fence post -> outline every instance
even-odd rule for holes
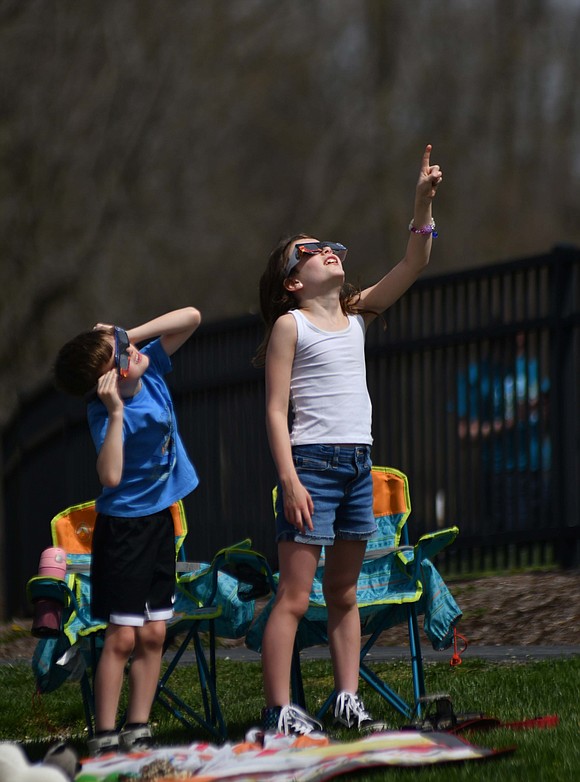
[[[578,359],[574,347],[578,339],[574,326],[574,318],[578,318],[578,311],[574,309],[573,262],[578,259],[579,252],[577,248],[565,245],[556,245],[553,250],[554,262],[551,268],[551,361],[550,375],[552,382],[550,407],[552,419],[552,484],[554,517],[560,529],[560,536],[555,551],[556,560],[563,568],[571,568],[580,565],[580,541],[577,528],[580,516],[579,487],[580,464],[577,441],[579,424],[577,403],[575,402]]]
[[[4,565],[7,559],[6,552],[5,512],[4,481],[0,479],[0,581],[0,621],[8,621],[7,611],[8,607],[6,569]],[[0,476],[4,476],[4,450],[2,441],[2,447],[0,447]]]

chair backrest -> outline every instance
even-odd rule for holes
[[[380,555],[407,542],[407,538],[404,534],[407,520],[411,512],[411,503],[407,476],[399,470],[388,467],[373,466],[372,470],[373,486],[373,510],[378,529],[375,535],[367,544],[366,558],[370,559]]]
[[[94,499],[86,502],[69,507],[57,514],[51,521],[51,529],[53,545],[63,548],[67,553],[67,560],[72,561],[79,555],[91,555],[93,533],[97,514]],[[187,523],[183,504],[181,500],[170,506],[174,526],[176,557],[181,549],[187,532]]]
[[[67,552],[67,582],[70,593],[74,598],[73,610],[66,621],[64,631],[73,645],[79,636],[104,629],[105,625],[99,621],[93,621],[90,616],[90,566],[93,535],[97,514],[94,499],[67,508],[56,515],[51,522],[51,528],[53,544],[62,548]],[[183,503],[179,500],[170,507],[174,525],[176,556],[177,558],[187,532],[187,525]]]
[[[68,507],[56,515],[51,522],[51,529],[53,545],[63,548],[68,555],[91,554],[92,540],[95,522],[97,514],[94,499],[87,502]]]
[[[400,471],[393,468],[372,465],[373,491],[373,512],[378,528],[374,536],[368,541],[364,560],[374,559],[408,542],[408,537],[404,534],[406,530],[406,522],[411,512],[410,496],[407,476]],[[325,553],[323,548],[319,562],[319,567],[324,565]]]

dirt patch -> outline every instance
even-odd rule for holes
[[[16,619],[9,623],[0,624],[0,659],[7,660],[11,660],[30,659],[37,641],[30,633],[31,621]]]
[[[580,645],[580,571],[566,572],[555,571],[489,577],[470,580],[453,580],[448,585],[463,613],[458,629],[469,641],[470,645]],[[31,658],[36,642],[30,633],[31,620],[16,620],[0,625],[0,659],[18,660]],[[381,639],[382,644],[397,645],[405,642],[405,632],[402,626],[388,631]]]
[[[489,646],[562,645],[580,645],[580,571],[566,572],[555,571],[494,576],[470,580],[452,580],[448,585],[463,614],[457,630],[469,640],[470,645],[476,644]],[[403,641],[405,632],[401,626],[384,634],[383,643],[395,645]]]
[[[464,614],[461,632],[473,642],[490,645],[580,645],[580,572],[570,573],[553,572],[545,573],[532,573],[509,577],[498,576],[452,585],[452,591]]]

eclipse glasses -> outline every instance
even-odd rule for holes
[[[115,351],[114,358],[118,373],[119,376],[124,378],[128,377],[130,360],[128,350],[130,344],[127,332],[123,329],[117,326],[114,327],[115,347]]]
[[[288,276],[298,263],[302,260],[304,256],[309,256],[321,253],[328,247],[343,263],[346,257],[347,249],[343,244],[324,240],[320,242],[313,242],[297,243],[290,254],[285,267],[285,275]]]

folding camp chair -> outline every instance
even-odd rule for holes
[[[94,734],[94,676],[103,640],[106,624],[93,620],[90,611],[90,568],[92,537],[97,513],[94,500],[64,509],[51,520],[52,544],[65,549],[67,562],[65,579],[37,575],[29,580],[27,587],[29,599],[33,602],[44,599],[54,600],[62,605],[62,618],[60,631],[56,638],[41,638],[36,650],[34,663],[40,691],[46,692],[56,688],[68,678],[79,679],[89,737]],[[213,601],[217,590],[209,591],[204,597],[187,606],[187,621],[182,617],[192,640],[199,674],[203,714],[188,706],[188,715],[219,739],[225,736],[224,722],[216,691],[215,656],[208,664],[199,635],[201,627],[213,627],[213,622],[222,612],[222,608]],[[178,501],[171,508],[174,523],[176,556],[180,555],[187,530],[187,526],[183,503]],[[162,700],[163,676],[155,697],[179,719],[181,713]],[[175,625],[167,634],[166,649],[173,640],[179,629]],[[211,568],[206,566],[203,570],[204,577],[211,576]]]
[[[357,588],[362,636],[368,636],[360,651],[360,675],[377,693],[407,719],[420,712],[419,699],[426,695],[417,614],[424,614],[424,629],[434,648],[445,649],[453,642],[453,629],[462,613],[430,559],[453,541],[458,533],[457,526],[422,536],[415,546],[409,545],[407,522],[411,509],[407,476],[393,468],[373,467],[374,513],[379,529],[368,545]],[[367,665],[366,658],[382,633],[387,629],[403,622],[407,623],[414,703],[410,704]],[[324,569],[324,550],[315,575],[308,611],[298,626],[296,641],[298,650],[328,642],[326,630],[327,614],[322,588]],[[272,600],[247,632],[246,643],[249,648],[260,651],[263,631],[273,602]],[[293,667],[293,699],[299,705],[306,706],[299,670],[299,657],[295,653]],[[315,716],[321,719],[327,711],[336,696],[333,691]]]
[[[184,561],[177,563],[178,576],[174,618],[168,623],[167,644],[176,643],[171,660],[158,685],[156,700],[187,727],[193,727],[192,719],[203,725],[219,739],[226,740],[227,730],[217,695],[216,664],[216,637],[234,639],[244,637],[253,618],[255,600],[272,592],[275,586],[271,570],[264,556],[251,549],[251,540],[247,539],[218,551],[210,563],[195,563]],[[204,719],[173,689],[170,680],[178,664],[190,645],[194,649],[198,663],[201,691],[204,707]],[[202,643],[202,635],[207,633],[209,668],[200,667],[200,660],[207,665]],[[203,686],[202,678],[209,675],[212,685],[209,689]],[[206,616],[201,613],[211,607],[215,610]]]

